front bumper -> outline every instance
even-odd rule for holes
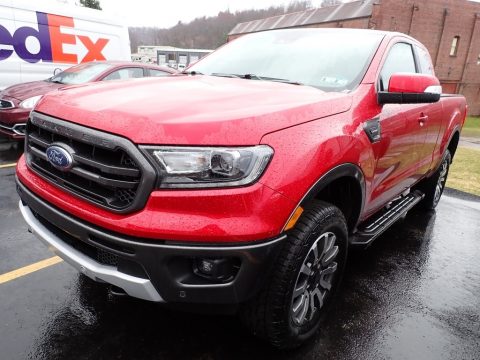
[[[21,198],[20,209],[32,232],[68,263],[87,276],[97,281],[103,281],[121,288],[129,295],[146,300],[158,302],[203,304],[237,304],[245,301],[255,295],[264,284],[281,245],[286,235],[266,241],[239,246],[208,246],[186,245],[165,241],[134,238],[100,228],[77,219],[42,200],[28,189],[17,179],[17,190]],[[192,261],[199,258],[225,258],[238,260],[239,265],[234,277],[226,282],[216,282],[197,276],[192,268]]]

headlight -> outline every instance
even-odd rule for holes
[[[261,176],[273,155],[273,149],[268,146],[262,145],[251,147],[236,148],[194,147],[154,147],[146,146],[141,148],[155,165],[160,176],[158,188],[201,188],[241,186],[251,184]]]
[[[31,97],[25,100],[20,103],[20,107],[24,108],[25,109],[33,109],[37,103],[41,98],[44,95],[41,95],[37,96]]]

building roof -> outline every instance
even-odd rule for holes
[[[314,24],[332,22],[359,18],[370,17],[372,14],[373,5],[376,0],[360,0],[358,1],[348,2],[338,5],[312,9],[253,21],[241,23],[237,24],[228,35],[234,35],[284,28],[303,26]]]
[[[171,46],[166,46],[146,45],[139,45],[137,50],[143,49],[147,49],[159,51],[175,51],[196,52],[213,52],[213,50],[209,49],[195,49],[179,48]]]

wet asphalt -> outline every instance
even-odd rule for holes
[[[383,235],[367,250],[353,253],[349,260],[341,292],[324,326],[313,340],[296,350],[279,352],[248,334],[234,316],[208,316],[169,310],[155,304],[127,298],[110,298],[104,285],[97,284],[79,275],[64,262],[0,285],[0,359],[303,359],[480,359],[480,198],[447,189],[436,211],[425,213],[415,209]],[[10,271],[53,256],[39,241],[29,234],[17,208],[18,199],[14,184],[14,168],[0,169],[0,275]],[[16,160],[22,150],[0,144],[0,165]]]

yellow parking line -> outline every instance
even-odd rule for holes
[[[63,261],[60,257],[56,256],[49,258],[27,266],[20,268],[4,274],[0,275],[0,284],[2,284],[37,271],[56,264]]]
[[[2,168],[6,168],[13,167],[17,165],[17,163],[13,163],[11,164],[6,164],[0,165],[0,169]]]

